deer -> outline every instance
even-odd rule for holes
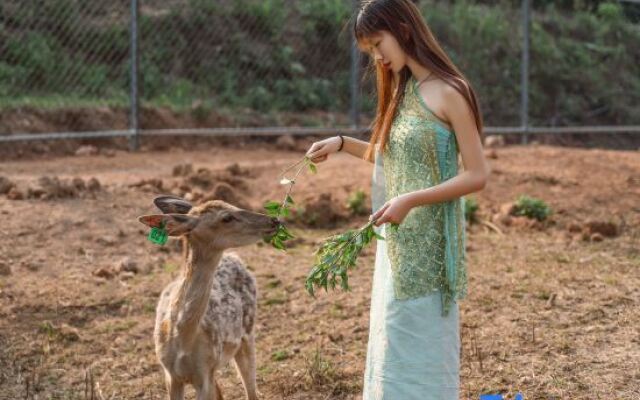
[[[183,265],[179,276],[165,287],[160,296],[157,306],[154,332],[155,352],[164,372],[169,400],[183,400],[185,385],[190,384],[195,388],[198,400],[222,400],[222,394],[215,376],[216,372],[233,360],[244,387],[247,400],[257,400],[256,373],[256,357],[254,327],[257,307],[257,292],[255,279],[239,255],[224,250],[252,244],[275,233],[280,222],[277,218],[239,208],[221,200],[212,200],[195,207],[184,199],[173,196],[162,196],[154,198],[154,204],[161,210],[162,214],[140,216],[138,220],[149,227],[164,228],[169,236],[181,237],[183,242]]]

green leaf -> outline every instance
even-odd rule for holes
[[[280,207],[280,203],[273,201],[268,201],[264,203],[264,208],[267,209],[277,209]]]
[[[315,164],[310,162],[308,165],[308,167],[309,169],[312,174],[316,174],[317,172],[317,168]]]

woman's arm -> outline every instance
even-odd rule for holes
[[[329,155],[338,151],[340,147],[341,141],[340,137],[335,136],[316,142],[314,142],[307,152],[306,154],[313,162],[318,163],[327,160]],[[361,159],[362,159],[369,143],[352,137],[343,136],[344,142],[340,151],[345,152]]]
[[[452,178],[432,187],[406,194],[411,207],[448,201],[484,189],[491,171],[485,156],[473,113],[465,98],[456,90],[449,85],[442,91],[447,105],[444,110],[445,116],[452,126],[456,136],[464,167],[464,171]]]
[[[351,137],[343,136],[344,140],[344,143],[342,151],[346,152],[358,158],[362,159],[370,143]]]

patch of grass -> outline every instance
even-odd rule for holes
[[[546,291],[541,291],[535,295],[535,299],[536,298],[540,300],[547,300],[550,298],[551,294],[550,292]]]
[[[538,221],[542,221],[546,219],[552,213],[552,209],[542,200],[525,195],[521,195],[517,200],[515,204],[515,210],[514,214],[520,216],[525,216],[532,219],[537,219]]]
[[[40,324],[39,328],[39,332],[43,333],[51,340],[55,339],[58,334],[58,330],[53,325],[50,321],[45,321]]]
[[[280,350],[273,353],[272,353],[271,357],[273,361],[282,361],[287,359],[290,358],[290,354],[285,350]]]
[[[352,215],[360,216],[361,215],[365,215],[369,213],[366,202],[366,193],[360,189],[350,195],[347,201],[347,207],[350,211]]]
[[[341,319],[343,320],[348,318],[349,317],[345,315],[343,311],[343,306],[337,303],[331,306],[329,310],[329,315],[334,318]]]
[[[267,298],[264,302],[264,305],[276,305],[283,304],[287,303],[288,300],[285,294],[281,293],[276,293],[271,297]]]
[[[273,372],[274,372],[273,368],[268,365],[263,365],[257,368],[257,373],[259,376],[263,376],[271,374]]]
[[[335,367],[331,361],[322,355],[319,347],[318,346],[311,356],[305,359],[305,365],[306,369],[305,371],[309,379],[312,386],[321,386],[334,381],[337,374],[336,373]]]
[[[464,201],[465,205],[464,212],[465,218],[468,223],[473,223],[477,222],[477,211],[479,210],[479,206],[476,199],[473,197],[465,197]]]
[[[127,331],[136,326],[138,322],[134,320],[127,321],[121,321],[109,322],[98,330],[101,333],[106,333],[110,334],[119,332],[123,332]]]
[[[277,287],[281,285],[282,282],[278,279],[276,279],[269,281],[267,284],[267,288],[268,288],[272,289]]]

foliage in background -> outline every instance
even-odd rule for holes
[[[515,206],[514,215],[523,216],[540,221],[545,220],[552,212],[551,208],[542,200],[525,195],[521,195],[516,201]]]
[[[347,201],[347,207],[353,215],[365,215],[370,211],[366,202],[366,193],[360,189],[355,192],[351,193]]]
[[[479,206],[477,200],[473,197],[465,197],[464,201],[465,207],[464,212],[465,218],[468,223],[473,223],[478,221],[477,214],[478,209],[479,211]]]
[[[140,27],[142,97],[146,102],[181,109],[200,103],[204,111],[249,108],[269,113],[314,110],[347,112],[349,104],[349,32],[350,2],[341,0],[310,0],[289,2],[284,0],[230,0],[222,2],[192,0],[182,3],[142,0]],[[87,105],[98,99],[107,104],[127,105],[129,77],[129,2],[85,2],[78,0],[25,0],[0,2],[0,107],[29,103],[50,104],[55,95],[61,105]],[[632,21],[639,14],[633,6],[598,0],[534,1],[531,52],[531,123],[536,125],[633,124],[640,123],[640,26]],[[433,0],[419,2],[426,20],[439,41],[476,88],[487,125],[517,125],[519,121],[520,1],[508,0],[442,2]],[[373,110],[372,83],[369,79],[364,86],[363,105],[370,114]]]

